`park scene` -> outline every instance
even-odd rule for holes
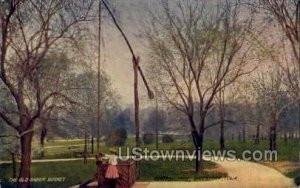
[[[300,0],[83,0],[0,0],[0,188],[84,188],[88,187],[125,188],[214,188],[218,187],[241,188],[291,188],[300,186]]]

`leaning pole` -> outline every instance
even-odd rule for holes
[[[138,86],[138,72],[142,78],[143,81],[148,93],[148,97],[152,99],[154,98],[154,94],[150,88],[140,66],[139,67],[140,57],[136,56],[130,43],[127,37],[121,28],[112,12],[105,1],[106,0],[102,0],[103,5],[104,5],[112,19],[115,25],[121,34],[126,43],[129,50],[132,56],[133,69],[134,73],[134,101],[135,121],[135,133],[136,143],[136,147],[140,147],[140,135],[139,116],[139,105]],[[139,170],[138,163],[136,163],[137,167],[137,174],[139,174]]]

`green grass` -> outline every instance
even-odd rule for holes
[[[71,140],[69,141],[53,141],[49,143],[46,143],[46,146],[59,146],[61,147],[47,148],[45,150],[45,159],[63,158],[67,158],[74,157],[74,152],[83,152],[83,145],[72,147],[77,144],[83,144],[83,141],[77,140],[73,141]],[[300,143],[296,141],[291,141],[285,142],[282,140],[277,140],[278,150],[278,161],[298,161],[299,159]],[[254,144],[251,140],[244,143],[239,141],[226,141],[226,150],[235,150],[239,159],[243,151],[248,150],[252,151],[257,150],[263,151],[268,150],[268,140],[264,140],[258,145]],[[190,151],[194,150],[193,143],[189,140],[181,141],[168,144],[159,143],[159,150],[182,149],[190,150]],[[204,150],[219,150],[219,145],[217,141],[205,140],[204,145]],[[135,144],[133,137],[129,137],[124,147],[122,147],[122,154],[126,154],[126,147],[133,148]],[[146,147],[150,150],[154,150],[156,148],[154,143],[149,145],[142,145],[142,149]],[[100,148],[102,152],[108,152],[110,148],[104,145],[101,145]],[[96,142],[94,145],[94,151],[96,151]],[[92,151],[90,147],[88,147],[88,151]],[[115,149],[119,149],[115,147]]]
[[[292,171],[287,173],[286,176],[292,178],[294,178],[298,176],[300,177],[300,168],[296,169]]]
[[[78,161],[56,162],[32,163],[31,171],[34,178],[64,177],[65,178],[63,182],[55,183],[44,182],[40,183],[33,183],[33,187],[45,187],[46,185],[50,187],[65,187],[83,182],[93,177],[93,176],[96,171],[95,160],[88,160],[88,164],[83,164],[82,160]],[[166,180],[171,181],[176,181],[180,180],[182,181],[205,180],[226,177],[226,174],[222,173],[212,172],[205,172],[197,174],[191,172],[183,172],[183,170],[192,170],[194,167],[194,161],[165,161],[160,160],[156,161],[141,161],[140,178],[141,181],[164,181]],[[7,181],[12,175],[11,164],[2,164],[0,167],[0,177],[2,180],[2,182]],[[213,168],[217,165],[211,162],[204,162],[204,166],[206,169]]]
[[[66,145],[71,145],[84,144],[84,140],[82,139],[67,139],[65,140],[51,140],[47,142],[46,141],[46,146],[51,146]]]
[[[96,167],[94,161],[89,160],[87,164],[83,164],[83,161],[79,161],[57,162],[34,163],[32,163],[31,171],[32,177],[37,178],[44,178],[49,179],[47,178],[61,177],[65,178],[63,182],[59,182],[53,183],[45,181],[40,183],[33,182],[33,187],[46,187],[46,185],[50,187],[65,187],[79,183],[87,180],[92,177],[96,171]],[[0,170],[0,177],[2,180],[2,182],[7,182],[12,175],[11,165],[5,164],[0,165],[1,172]],[[14,187],[14,185],[11,186]]]

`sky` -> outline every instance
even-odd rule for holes
[[[103,70],[108,74],[111,79],[113,88],[119,93],[121,97],[120,104],[124,105],[133,104],[133,70],[131,54],[124,40],[119,32],[108,17],[109,21],[105,20],[103,23],[102,32],[102,66]],[[147,77],[146,67],[149,62],[147,58],[148,54],[146,44],[146,40],[140,37],[139,33],[143,28],[143,21],[148,19],[146,8],[150,8],[153,10],[158,11],[158,0],[114,0],[114,4],[116,11],[117,19],[133,47],[135,54],[141,58],[140,65]],[[140,77],[139,79],[139,87],[141,103],[148,104],[149,100],[146,95],[146,90]],[[272,32],[267,32],[270,38]],[[103,14],[107,15],[106,9]]]
[[[124,105],[133,103],[133,70],[132,57],[130,52],[124,40],[119,32],[111,22],[104,21],[102,29],[102,50],[101,61],[103,70],[108,74],[111,79],[113,88],[120,94],[121,98],[120,103]],[[122,28],[129,39],[130,42],[133,47],[135,54],[141,58],[140,66],[141,66],[143,71],[146,73],[145,65],[146,63],[147,55],[144,45],[144,40],[136,36],[139,32],[140,26],[137,26],[138,18],[144,16],[141,15],[143,11],[139,8],[142,6],[143,2],[139,0],[130,0],[122,1],[118,0],[115,5],[118,13],[117,18]],[[141,78],[139,78],[139,90],[141,95],[141,99],[145,99],[145,88],[143,85]]]

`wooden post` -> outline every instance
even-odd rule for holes
[[[158,151],[158,100],[157,95],[155,100],[156,104],[156,125],[155,129],[156,135],[156,148]]]
[[[138,58],[131,60],[133,61],[134,77],[134,94],[135,118],[135,136],[136,146],[137,148],[140,147],[140,134],[139,117],[139,104],[138,87],[138,71],[139,61],[139,57],[136,57]],[[139,163],[137,160],[136,165],[137,175],[139,176],[140,173],[139,168]],[[136,157],[138,157],[137,155]]]
[[[101,119],[100,108],[101,103],[100,99],[101,95],[100,96],[101,78],[101,0],[99,0],[99,16],[98,38],[99,36],[98,41],[98,70],[97,72],[98,80],[97,103],[97,152],[101,151],[100,150],[100,123]]]
[[[135,62],[134,58],[133,61],[134,79],[134,95],[135,117],[135,125],[136,147],[139,147],[140,145],[140,135],[139,118],[139,103],[138,86],[138,71],[139,57],[137,57],[136,62],[135,64],[134,60]]]

